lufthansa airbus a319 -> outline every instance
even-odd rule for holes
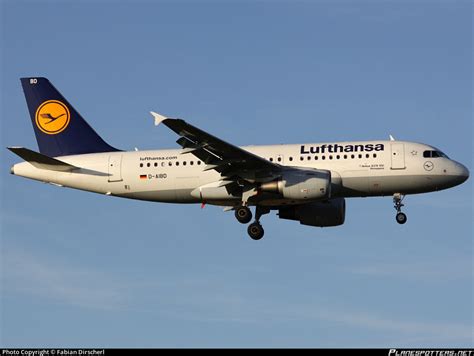
[[[351,142],[295,144],[238,147],[208,133],[180,119],[169,118],[152,112],[156,125],[165,125],[179,136],[177,143],[182,148],[150,151],[122,151],[111,146],[104,141],[45,77],[21,78],[22,85],[40,152],[21,147],[7,147],[25,161],[11,167],[11,174],[53,184],[118,197],[168,203],[188,203],[217,205],[234,211],[236,219],[243,224],[249,224],[248,233],[253,240],[260,240],[264,234],[260,218],[274,209],[280,218],[298,221],[304,225],[323,227],[343,225],[345,218],[345,198],[391,196],[396,210],[396,222],[406,224],[407,218],[402,209],[404,195],[432,192],[456,186],[468,180],[469,170],[433,146],[420,143],[391,140]],[[250,223],[253,215],[249,207],[255,207],[254,222]]]

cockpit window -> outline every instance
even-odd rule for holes
[[[423,152],[423,157],[426,158],[440,158],[438,157],[448,158],[448,156],[443,153],[444,152],[432,150],[428,150]]]

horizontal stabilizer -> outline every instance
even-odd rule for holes
[[[9,150],[17,155],[38,169],[42,169],[58,171],[63,172],[70,172],[80,168],[42,154],[22,147],[8,147]]]

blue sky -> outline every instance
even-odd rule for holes
[[[345,226],[324,229],[307,227],[269,215],[264,216],[265,238],[257,243],[248,238],[245,227],[219,208],[158,204],[124,200],[50,186],[9,175],[9,167],[19,160],[5,149],[1,149],[1,286],[0,346],[213,347],[295,347],[456,346],[473,347],[472,179],[452,190],[406,197],[407,225],[396,224],[391,198],[349,199]],[[391,133],[395,138],[430,143],[472,169],[472,4],[467,1],[243,2],[143,2],[1,1],[1,144],[37,148],[19,80],[23,76],[47,76],[109,143],[123,149],[175,148],[176,135],[164,127],[154,127],[149,110],[183,118],[235,145],[385,139]]]

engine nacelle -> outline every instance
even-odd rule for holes
[[[265,183],[261,185],[260,189],[265,192],[273,192],[281,194],[285,199],[304,200],[308,200],[329,199],[331,192],[331,172],[326,170],[312,170],[298,169],[285,172],[279,180]]]
[[[282,219],[295,220],[300,221],[301,224],[305,225],[321,227],[325,227],[342,225],[345,220],[345,198],[336,198],[323,202],[318,202],[301,205],[291,206],[279,209],[279,218]]]

